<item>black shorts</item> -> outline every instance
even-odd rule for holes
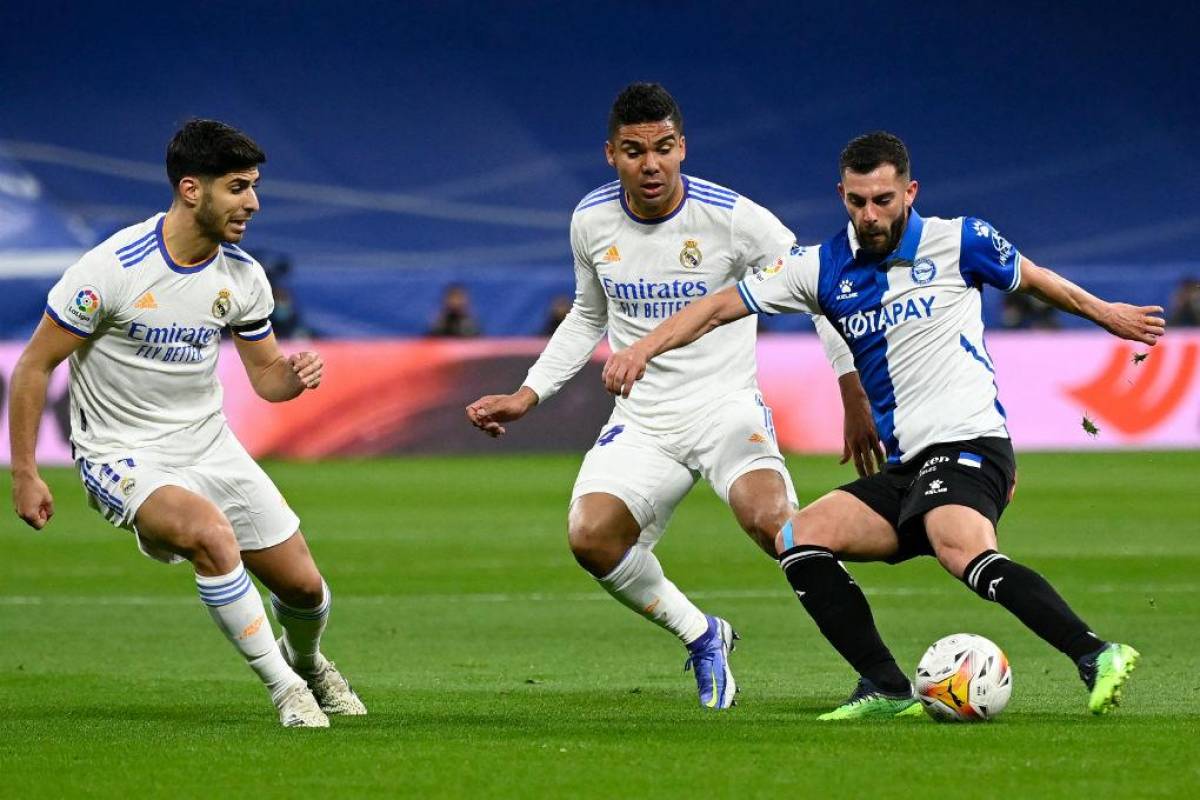
[[[934,508],[946,505],[962,505],[976,510],[996,525],[1011,497],[1016,471],[1015,457],[1009,438],[987,437],[972,440],[931,445],[903,464],[888,466],[881,472],[838,487],[859,499],[883,517],[896,529],[900,548],[887,562],[898,563],[917,556],[934,554],[924,528],[924,515]]]

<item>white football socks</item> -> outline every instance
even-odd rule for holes
[[[270,691],[272,700],[277,702],[290,687],[303,681],[288,665],[276,644],[262,601],[242,563],[238,563],[236,568],[226,575],[211,577],[195,575],[199,594],[217,625],[243,656]]]
[[[322,659],[320,655],[320,640],[327,623],[331,605],[331,595],[328,585],[322,581],[322,600],[317,607],[309,609],[299,609],[288,605],[275,595],[270,596],[274,613],[283,630],[283,644],[286,649],[287,659],[298,672],[305,674],[315,673],[322,665]]]
[[[672,632],[685,644],[691,644],[709,629],[706,617],[673,583],[666,579],[659,561],[648,546],[635,543],[613,571],[597,580],[609,593],[623,604],[660,626]]]

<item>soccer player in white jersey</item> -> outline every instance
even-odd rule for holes
[[[318,647],[330,610],[330,594],[299,530],[299,521],[271,481],[230,432],[222,412],[222,390],[214,375],[222,329],[229,327],[254,390],[267,401],[284,402],[320,385],[323,363],[315,352],[284,356],[271,330],[272,293],[262,267],[237,246],[259,205],[255,189],[265,155],[248,136],[218,121],[190,120],[168,144],[166,166],[174,197],[169,210],[115,234],[72,265],[50,292],[45,314],[13,373],[10,418],[14,508],[36,530],[45,527],[55,510],[52,495],[36,469],[35,446],[49,375],[69,356],[72,449],[89,504],[114,525],[131,530],[142,553],[165,562],[191,560],[200,597],[217,625],[267,686],[284,727],[328,727],[327,713],[366,714],[362,701]],[[274,612],[283,632],[277,643],[247,569],[271,590]]]
[[[770,409],[764,405],[755,380],[755,321],[747,320],[663,360],[647,373],[644,393],[619,402],[584,461],[573,490],[568,522],[569,543],[577,561],[623,604],[676,635],[687,647],[703,707],[719,709],[732,705],[736,688],[726,659],[736,637],[728,621],[701,612],[666,576],[653,550],[677,504],[701,475],[730,506],[741,526],[772,556],[774,535],[796,505],[795,493],[774,438]],[[550,397],[586,363],[607,329],[612,348],[626,347],[680,308],[734,283],[754,269],[781,266],[795,238],[772,214],[731,190],[680,173],[685,147],[680,110],[671,96],[658,84],[632,84],[620,93],[610,113],[605,154],[620,178],[584,196],[572,216],[571,237],[577,285],[573,307],[516,393],[481,397],[466,409],[472,424],[493,435]],[[863,470],[878,442],[847,349],[825,321],[819,320],[846,399],[847,452]]]
[[[920,555],[935,555],[944,568],[985,599],[1001,604],[1042,638],[1072,659],[1089,691],[1089,709],[1095,714],[1110,711],[1139,655],[1131,646],[1099,640],[1041,575],[997,552],[996,524],[1016,485],[1016,466],[984,338],[980,296],[984,285],[1030,293],[1058,308],[1086,318],[1119,337],[1153,346],[1165,330],[1160,308],[1104,302],[1021,254],[988,223],[974,218],[921,218],[912,208],[919,186],[910,177],[908,151],[897,137],[878,131],[852,140],[841,155],[839,192],[850,217],[848,226],[823,244],[795,253],[777,274],[761,273],[686,309],[627,350],[613,354],[603,374],[609,390],[634,398],[633,384],[666,353],[754,313],[820,312],[836,323],[852,351],[890,462],[883,471],[838,488],[801,510],[779,532],[775,547],[787,579],[823,634],[862,677],[849,700],[822,720],[919,713],[909,681],[879,637],[865,596],[837,560],[898,562]]]

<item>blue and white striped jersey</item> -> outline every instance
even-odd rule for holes
[[[96,461],[137,450],[181,457],[207,446],[224,427],[221,387],[215,375],[219,341],[226,325],[241,339],[260,340],[271,334],[272,292],[262,266],[233,244],[221,244],[209,259],[194,265],[179,265],[168,252],[162,235],[163,213],[114,234],[70,266],[49,293],[45,314],[59,327],[87,342],[70,356],[71,440],[78,454]]]
[[[931,444],[985,437],[1008,437],[1004,410],[999,400],[993,366],[984,341],[981,294],[984,283],[1010,293],[1019,286],[1021,254],[989,224],[976,218],[922,218],[913,210],[897,249],[881,261],[862,256],[852,224],[818,247],[807,248],[789,257],[780,271],[752,276],[737,284],[743,300],[753,313],[803,312],[823,314],[832,321],[849,346],[872,407],[877,429],[891,463],[903,462]]]

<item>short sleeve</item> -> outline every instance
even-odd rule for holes
[[[962,223],[960,261],[960,271],[965,282],[972,287],[987,284],[1008,292],[1014,291],[1020,284],[1020,252],[987,221],[965,216]]]
[[[272,331],[270,316],[274,309],[273,293],[265,272],[260,265],[254,263],[244,268],[253,273],[249,282],[248,294],[244,302],[234,302],[235,314],[229,319],[229,326],[234,335],[243,340],[256,341],[266,338]]]
[[[115,266],[93,257],[85,256],[66,270],[64,274],[49,292],[45,313],[56,325],[79,338],[86,339],[96,332],[104,320],[112,315],[119,302],[119,283],[114,278],[116,271]]]
[[[820,265],[818,247],[802,247],[795,244],[786,256],[779,257],[767,267],[758,270],[737,284],[738,292],[749,310],[757,314],[773,315],[778,313],[803,312],[820,315],[821,311],[817,301],[817,289]]]
[[[737,263],[734,275],[739,278],[769,267],[779,258],[788,254],[795,244],[795,236],[770,211],[741,196],[736,203],[733,214],[733,233]]]

